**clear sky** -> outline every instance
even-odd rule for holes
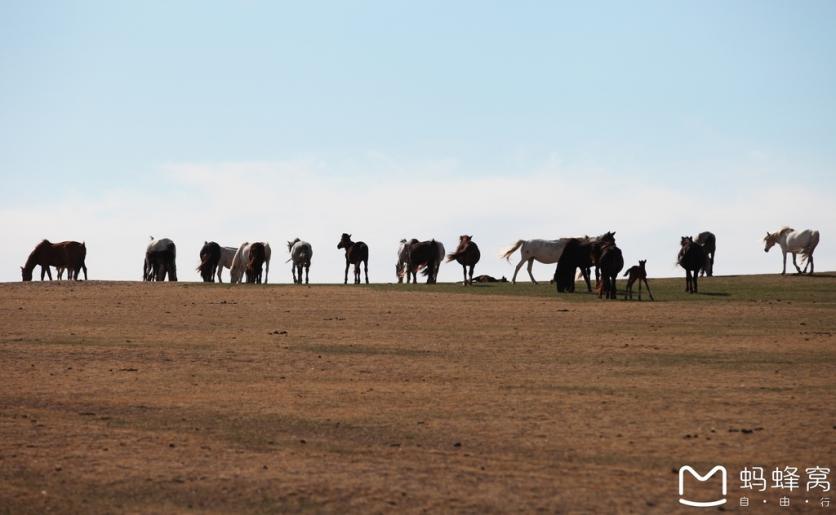
[[[780,271],[780,254],[763,254],[762,236],[782,225],[821,230],[817,269],[836,269],[836,216],[833,209],[836,175],[836,2],[485,2],[6,2],[0,7],[0,281],[20,280],[19,267],[39,239],[87,241],[91,279],[138,279],[149,234],[177,241],[181,279],[196,280],[197,252],[205,239],[236,247],[241,241],[269,240],[274,246],[273,279],[290,280],[281,243],[298,235],[314,245],[313,280],[340,281],[344,260],[335,245],[344,231],[370,244],[372,281],[394,280],[394,254],[400,238],[439,238],[450,250],[461,233],[473,234],[484,255],[476,272],[510,276],[514,268],[495,256],[519,238],[552,238],[614,231],[629,263],[647,257],[651,276],[680,274],[673,264],[680,236],[710,229],[718,235],[717,274]],[[455,264],[442,267],[441,281],[461,278]],[[538,266],[535,274],[547,279],[554,267]]]

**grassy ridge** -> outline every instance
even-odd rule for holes
[[[836,305],[836,273],[823,273],[812,276],[775,275],[719,276],[699,279],[699,294],[685,293],[685,278],[649,279],[656,301],[737,301],[810,302]],[[459,283],[442,283],[434,285],[378,284],[368,285],[369,288],[383,290],[504,295],[518,295],[538,297],[557,297],[563,300],[578,302],[598,300],[597,294],[587,294],[584,282],[576,283],[577,292],[573,294],[557,294],[554,285],[544,281],[536,285],[525,282],[514,285],[507,283],[476,284],[472,287],[465,288]],[[620,300],[627,282],[620,279],[617,284]],[[637,286],[634,284],[634,300],[637,294]],[[647,300],[646,290],[642,299]]]

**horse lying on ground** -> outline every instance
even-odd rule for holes
[[[86,254],[86,244],[73,241],[67,241],[54,244],[44,239],[31,252],[21,270],[23,281],[31,281],[35,266],[41,266],[41,278],[43,282],[45,274],[52,280],[50,266],[54,266],[62,272],[67,268],[69,280],[78,280],[79,271],[83,270],[85,280],[87,280],[87,269],[85,264]]]
[[[498,282],[507,283],[508,281],[506,277],[502,275],[501,279],[497,279],[489,275],[481,275],[472,279],[471,282],[482,283],[496,283]]]

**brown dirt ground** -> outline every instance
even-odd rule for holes
[[[0,284],[0,513],[195,512],[449,512],[668,513],[678,510],[676,467],[686,464],[707,468],[721,462],[733,473],[744,466],[832,466],[836,441],[836,320],[833,302],[568,302],[546,297],[409,292],[336,286],[206,287],[193,284],[79,283]],[[736,479],[730,478],[730,510],[737,504]],[[766,497],[775,511],[778,494]]]

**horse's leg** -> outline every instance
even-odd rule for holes
[[[474,264],[470,266],[469,275],[469,283],[472,287],[473,281],[473,275],[475,267],[475,264]]]
[[[534,261],[534,258],[531,258],[528,260],[527,271],[533,284],[536,285],[537,283],[533,276],[532,269]]]
[[[298,284],[296,276],[296,268],[297,266],[294,262],[292,265],[292,270],[293,282],[294,284]]]
[[[363,262],[364,266],[365,276],[365,280],[366,284],[369,284],[368,273],[368,260],[366,260]]]
[[[641,301],[642,299],[642,281],[640,278],[638,281],[638,300]]]
[[[693,289],[692,293],[698,293],[698,273],[695,272],[693,275]]]
[[[643,280],[648,291],[649,296],[651,301],[654,301],[653,295],[648,282],[646,278],[643,279]]]
[[[792,261],[794,266],[799,274],[803,273],[802,272],[799,266],[797,265],[796,258],[797,253],[796,252],[792,252]]]
[[[686,269],[686,289],[685,291],[690,293],[691,285],[690,271]]]
[[[808,262],[810,266],[810,270],[809,274],[812,275],[814,270],[813,255],[811,252],[808,257]],[[805,269],[806,271],[806,267],[805,265]]]
[[[782,251],[783,255],[783,268],[782,275],[785,275],[786,273],[786,263],[787,255],[786,251]]]
[[[520,269],[521,269],[523,265],[526,261],[527,260],[523,257],[516,267],[514,273],[512,277],[512,284],[515,284],[517,275]]]
[[[462,266],[463,268],[463,286],[467,286],[468,285],[467,276],[467,266],[463,264]]]
[[[710,260],[709,263],[710,267],[709,268],[708,275],[709,277],[713,277],[713,272],[714,258],[716,250],[711,252]]]
[[[349,260],[347,258],[346,260],[344,278],[344,284],[347,285],[348,272],[350,264]]]
[[[591,272],[589,268],[583,267],[581,269],[583,278],[585,281],[587,286],[588,292],[588,293],[592,293],[591,282]]]
[[[306,285],[309,284],[309,269],[310,265],[311,264],[307,263],[305,265],[305,283]]]

